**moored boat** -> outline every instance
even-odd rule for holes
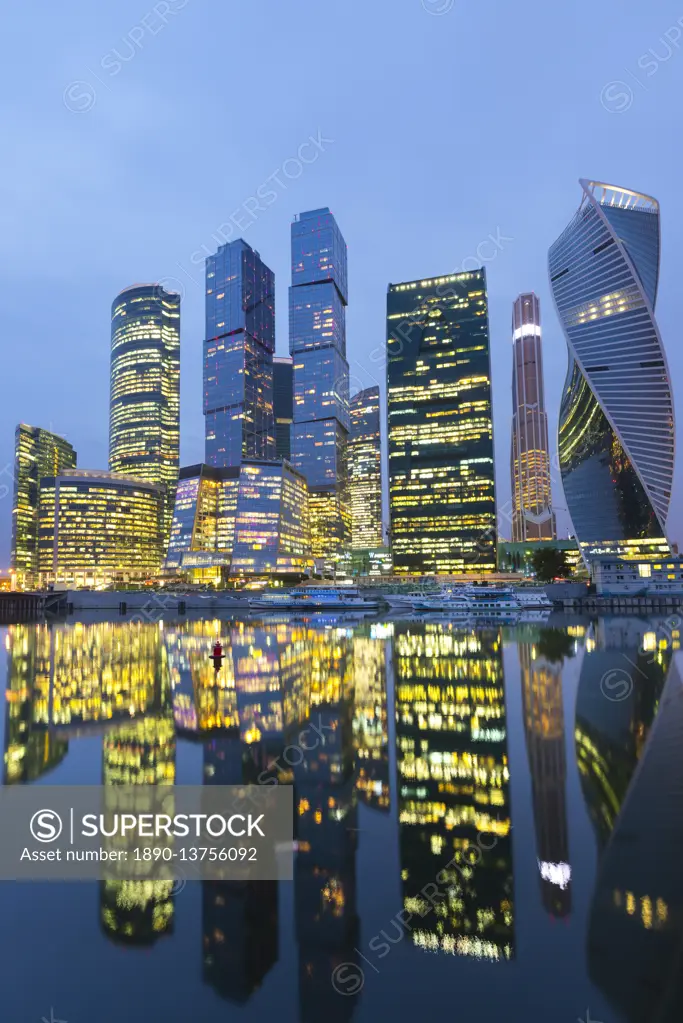
[[[278,592],[267,592],[249,600],[250,609],[257,611],[270,611],[321,612],[334,611],[341,612],[376,611],[379,607],[379,600],[365,598],[356,587],[329,587],[313,585],[304,585],[288,591]]]

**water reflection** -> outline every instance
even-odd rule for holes
[[[174,916],[173,881],[152,879],[148,876],[153,868],[153,864],[134,860],[132,845],[129,841],[128,862],[137,877],[124,880],[108,880],[100,882],[100,914],[102,927],[109,940],[127,945],[152,945],[159,938],[172,933]],[[103,739],[103,784],[110,786],[158,785],[171,787],[175,781],[176,739],[172,715],[167,714],[146,716],[124,726],[115,726]],[[111,806],[118,812],[130,812],[135,810],[122,794],[121,800]],[[126,838],[105,838],[105,848],[126,845]]]
[[[423,921],[412,933],[414,943],[424,949],[492,959],[510,959],[514,953],[512,850],[506,718],[501,629],[472,630],[426,626],[397,625],[395,632],[396,699],[401,867],[405,910],[419,913]],[[426,898],[425,890],[434,894],[433,904]]]
[[[565,918],[571,911],[571,875],[566,798],[565,728],[562,683],[562,671],[565,658],[574,654],[574,642],[565,630],[523,627],[518,630],[518,649],[521,673],[524,725],[532,790],[538,868],[543,907],[555,918]]]
[[[585,797],[597,833],[600,855],[587,936],[588,974],[627,1023],[673,1023],[683,1018],[683,874],[680,867],[683,838],[681,795],[683,788],[683,689],[678,663],[671,664],[671,651],[678,648],[678,620],[639,622],[623,618],[602,622],[589,634],[577,701],[577,749]],[[631,684],[620,689],[623,698],[608,713],[595,694],[605,687],[605,678],[618,672]]]
[[[82,738],[101,743],[101,778],[92,772],[81,781],[111,785],[174,784],[286,784],[294,787],[296,853],[293,896],[293,945],[279,937],[292,927],[282,916],[283,894],[276,882],[203,882],[192,949],[200,952],[204,990],[244,1007],[286,970],[296,977],[298,1020],[347,1020],[364,1012],[364,989],[339,994],[330,979],[338,967],[363,969],[379,986],[400,980],[383,961],[401,943],[419,978],[428,953],[454,970],[456,957],[482,959],[501,979],[533,966],[516,938],[533,908],[514,898],[512,841],[515,822],[515,862],[533,863],[542,907],[553,919],[578,920],[588,976],[626,1023],[679,1019],[683,917],[683,884],[678,866],[683,842],[683,706],[683,687],[671,666],[679,635],[671,622],[615,618],[553,628],[479,629],[401,621],[382,624],[291,621],[88,622],[8,628],[4,784],[59,780],[61,767],[77,757]],[[141,861],[133,878],[99,885],[99,924],[108,942],[130,947],[172,947],[181,937],[173,882],[151,882]],[[368,825],[395,845],[397,869],[392,897],[378,931],[363,933],[359,855]],[[592,827],[599,860],[591,899],[579,898],[572,870],[572,835],[583,808],[576,804],[579,791]],[[511,784],[528,770],[531,782],[527,818],[512,809]],[[372,849],[379,875],[392,860],[386,848]],[[218,636],[226,654],[217,671],[209,654]],[[194,777],[181,774],[181,748],[194,765]],[[589,919],[575,908],[590,901]],[[449,986],[465,975],[448,973]]]

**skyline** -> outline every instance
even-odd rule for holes
[[[33,125],[31,135],[13,137],[10,155],[26,172],[8,179],[12,158],[1,172],[11,191],[6,236],[5,368],[6,398],[0,423],[0,470],[11,464],[14,429],[20,420],[63,434],[79,452],[79,465],[106,468],[109,308],[113,297],[136,280],[186,281],[182,328],[181,465],[202,461],[199,352],[202,337],[202,267],[192,260],[236,211],[246,240],[276,272],[277,355],[287,353],[288,227],[294,212],[330,204],[349,246],[348,342],[353,390],[384,383],[369,355],[383,343],[386,283],[454,271],[483,244],[489,286],[498,502],[503,508],[509,496],[509,307],[516,294],[534,290],[544,309],[544,349],[551,457],[556,453],[559,398],[566,370],[566,347],[552,305],[545,264],[549,247],[578,207],[576,180],[587,175],[653,194],[662,205],[663,249],[657,314],[677,395],[683,359],[677,348],[677,239],[683,206],[674,172],[680,145],[672,131],[674,104],[683,76],[683,59],[661,40],[681,14],[672,3],[626,20],[614,1],[591,13],[591,37],[584,33],[588,7],[556,12],[532,2],[520,10],[500,10],[494,25],[483,10],[454,10],[431,18],[417,0],[369,10],[352,1],[350,13],[368,30],[360,41],[351,16],[335,25],[341,48],[353,34],[362,56],[319,97],[309,90],[293,110],[290,91],[273,89],[280,74],[297,90],[323,62],[322,54],[303,68],[291,63],[292,47],[316,39],[331,26],[331,14],[304,2],[288,17],[271,2],[241,14],[242,39],[254,38],[270,25],[256,62],[273,105],[267,131],[256,131],[249,111],[237,110],[229,132],[212,141],[221,168],[216,188],[204,188],[205,172],[190,155],[209,134],[200,103],[221,36],[233,23],[229,14],[190,1],[113,76],[97,64],[146,12],[133,2],[95,15],[78,2],[32,31],[34,75],[13,102],[14,116]],[[461,92],[480,112],[467,123],[467,160],[453,162],[461,134],[441,132],[444,107],[438,98]],[[386,86],[382,76],[407,38],[417,60],[429,54],[430,80],[424,84],[401,72]],[[512,78],[503,90],[491,79],[517,44],[539,54],[533,75]],[[527,158],[516,167],[500,155],[513,149],[516,117],[527,105],[543,129],[527,141]],[[83,113],[64,107],[64,91],[72,82],[89,79],[88,66],[100,76],[95,106]],[[601,90],[622,78],[631,81],[631,106],[620,114],[601,103]],[[286,188],[271,180],[276,199],[251,216],[241,206],[275,171]],[[397,127],[417,117],[429,145],[396,149]],[[9,566],[11,497],[0,501],[0,566]],[[683,498],[678,467],[669,526],[672,540],[680,542]],[[307,143],[302,155],[311,162],[296,179],[281,169]],[[661,58],[650,78],[638,60],[651,46]],[[25,13],[12,10],[9,27],[21,35],[29,31]],[[560,534],[567,530],[562,492],[553,481]],[[57,42],[65,45],[57,67],[45,60]],[[182,150],[165,135],[180,119]],[[173,174],[160,173],[159,161],[173,156]],[[625,90],[614,88],[603,95],[609,106]],[[646,130],[658,146],[638,145]],[[238,144],[241,160],[228,160]],[[146,102],[131,104],[140,89]]]

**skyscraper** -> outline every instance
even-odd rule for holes
[[[290,349],[294,363],[294,419],[291,444],[292,462],[307,478],[310,494],[312,548],[315,557],[332,559],[344,553],[350,545],[350,516],[347,481],[347,448],[349,424],[349,375],[346,357],[347,253],[346,244],[333,215],[325,208],[300,214],[292,225],[292,285],[290,289]]]
[[[71,444],[63,438],[47,430],[23,424],[17,425],[15,437],[14,500],[13,498],[11,567],[23,581],[30,583],[39,570],[38,526],[39,522],[40,482],[43,477],[53,476],[76,466],[77,456]]]
[[[162,535],[167,543],[179,469],[180,339],[180,295],[166,291],[161,284],[132,285],[120,293],[112,305],[110,401],[109,471],[166,487],[163,506]]]
[[[382,509],[381,437],[380,428],[380,395],[378,386],[357,392],[350,404],[349,462],[349,491],[352,527],[352,548],[357,549],[381,548],[383,542]]]
[[[275,357],[273,361],[274,379],[274,405],[276,448],[276,457],[291,460],[291,429],[293,418],[293,362],[292,358]]]
[[[664,348],[655,317],[660,251],[660,207],[654,198],[620,187],[581,179],[582,199],[578,212],[549,251],[549,273],[556,306],[568,346],[569,364],[560,411],[559,457],[565,495],[576,536],[586,557],[602,553],[632,555],[667,552],[666,525],[672,487],[674,460],[674,413],[672,392]]]
[[[275,346],[274,274],[263,262],[258,253],[241,239],[219,247],[216,254],[206,259],[206,339],[204,343],[204,399],[206,463],[216,467],[239,466],[243,459],[273,459],[275,455],[275,436],[273,406],[273,354]]]
[[[513,307],[513,411],[511,465],[513,508],[512,542],[525,542],[531,540],[554,539],[556,535],[552,501],[547,416],[545,409],[540,312],[540,304],[536,294],[521,294],[515,301]]]
[[[395,573],[408,574],[449,574],[470,571],[491,572],[496,570],[496,514],[488,314],[485,270],[481,269],[460,274],[389,285],[387,309],[388,328],[387,400],[388,418],[390,523]]]

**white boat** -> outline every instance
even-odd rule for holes
[[[543,591],[539,591],[522,588],[518,588],[515,592],[516,597],[524,610],[546,610],[550,611],[553,607],[552,603]]]
[[[267,592],[249,600],[250,610],[261,611],[289,611],[298,612],[337,611],[376,611],[379,607],[379,601],[365,598],[355,587],[326,587],[314,585],[305,585],[288,591],[278,592]]]
[[[443,592],[437,595],[413,599],[412,610],[419,612],[446,614],[450,616],[467,618],[472,616],[471,602],[464,596],[456,592]]]
[[[475,615],[482,615],[488,617],[502,615],[519,614],[522,610],[522,605],[513,589],[509,587],[479,586],[471,585],[464,588],[462,594],[469,601],[471,612]]]

